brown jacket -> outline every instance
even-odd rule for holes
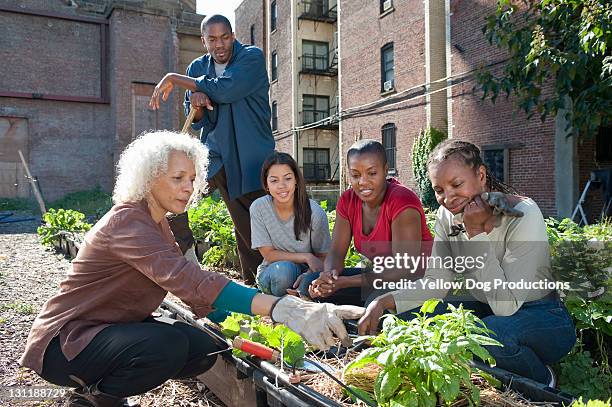
[[[41,373],[45,351],[50,341],[59,334],[62,351],[68,360],[74,359],[102,329],[112,324],[142,321],[158,307],[169,291],[191,306],[195,314],[202,317],[212,310],[212,305],[228,280],[221,275],[203,270],[183,257],[174,239],[166,220],[156,224],[151,216],[145,201],[116,205],[86,234],[85,240],[66,277],[60,284],[60,292],[45,303],[40,313],[34,322],[27,341],[25,352],[19,363]]]

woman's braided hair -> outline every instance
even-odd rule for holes
[[[486,183],[490,191],[496,191],[508,194],[519,195],[519,191],[497,179],[491,172],[483,161],[481,157],[479,148],[475,145],[465,141],[454,139],[446,139],[435,147],[430,154],[427,163],[428,169],[441,163],[451,158],[456,158],[462,160],[464,164],[475,170],[484,165],[486,172]]]

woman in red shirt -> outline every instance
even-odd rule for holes
[[[360,140],[350,147],[347,153],[348,176],[352,187],[342,194],[336,208],[337,215],[333,231],[332,245],[324,263],[324,270],[320,275],[313,273],[304,277],[300,291],[306,286],[311,297],[326,297],[326,301],[350,304],[363,304],[366,298],[374,298],[374,289],[381,289],[373,284],[374,280],[382,278],[381,269],[384,268],[384,281],[397,280],[402,277],[416,279],[415,270],[410,267],[413,263],[409,261],[403,262],[407,255],[415,259],[423,252],[421,242],[432,242],[432,237],[427,227],[421,201],[415,193],[395,179],[387,179],[388,167],[384,146],[379,142],[372,140]],[[375,268],[376,273],[367,273],[365,268],[344,268],[343,264],[352,238],[358,252],[380,267]],[[391,266],[390,256],[394,259]]]

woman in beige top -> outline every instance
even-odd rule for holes
[[[169,291],[189,305],[199,318],[215,309],[270,316],[276,322],[284,323],[317,347],[326,348],[333,344],[333,333],[345,342],[349,339],[340,318],[358,318],[363,312],[363,308],[311,303],[289,296],[279,298],[258,293],[255,289],[234,283],[222,275],[204,270],[182,256],[166,221],[166,213],[181,213],[206,187],[207,150],[199,141],[186,135],[163,131],[143,135],[131,143],[122,154],[117,167],[118,174],[113,194],[114,206],[86,235],[84,242],[65,279],[61,282],[59,293],[45,303],[30,332],[21,364],[34,370],[48,381],[63,386],[78,387],[70,399],[70,406],[121,406],[127,396],[143,393],[158,386],[168,379],[196,376],[212,366],[217,356],[208,355],[219,349],[208,335],[187,324],[168,319],[150,317]]]
[[[484,164],[477,146],[464,141],[449,139],[438,145],[432,152],[428,161],[428,173],[440,207],[437,216],[434,245],[424,277],[405,289],[381,296],[369,305],[359,324],[361,333],[371,333],[377,330],[380,317],[386,309],[397,312],[401,318],[410,318],[424,301],[431,298],[443,299],[452,288],[467,288],[471,296],[466,300],[441,302],[434,313],[445,313],[448,303],[472,309],[495,334],[496,338],[504,347],[487,346],[499,367],[549,385],[554,386],[554,374],[548,365],[555,363],[571,350],[576,340],[573,322],[555,290],[558,285],[551,276],[549,247],[544,219],[536,203],[531,199],[518,196],[513,189],[495,179]],[[510,206],[524,214],[518,218],[494,213],[490,205],[483,201],[481,193],[492,191],[503,192]],[[460,287],[455,280],[457,273],[463,274],[463,281]]]

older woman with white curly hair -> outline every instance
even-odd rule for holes
[[[254,289],[230,281],[223,275],[204,270],[184,257],[175,242],[165,216],[168,212],[181,214],[206,188],[207,151],[200,142],[183,134],[164,131],[145,134],[131,143],[121,155],[113,198],[115,205],[86,235],[82,246],[56,296],[47,301],[33,324],[21,363],[54,384],[77,388],[68,401],[71,406],[122,406],[127,396],[144,393],[170,379],[196,376],[210,368],[216,360],[217,345],[207,334],[185,323],[151,316],[169,291],[188,304],[199,318],[214,310],[221,310],[271,316],[273,321],[283,323],[297,332],[316,347],[327,348],[333,343],[333,333],[345,342],[348,337],[341,318],[358,318],[363,312],[363,308],[306,302],[290,295],[279,298],[259,293]]]

